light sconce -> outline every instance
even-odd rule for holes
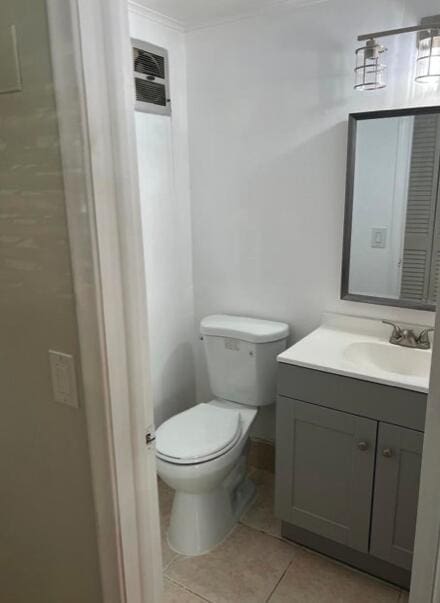
[[[385,76],[385,65],[380,62],[381,56],[387,49],[377,43],[375,39],[371,38],[366,42],[365,46],[360,47],[356,51],[355,82],[354,88],[358,90],[372,90],[386,87]]]
[[[415,81],[419,83],[435,83],[440,82],[440,16],[422,18],[420,25],[371,33],[358,36],[358,40],[366,44],[356,50],[355,81],[354,90],[374,90],[386,87],[385,75],[386,66],[381,60],[381,56],[387,50],[375,40],[383,37],[394,36],[409,33],[417,32],[417,44],[418,52],[416,62],[416,70]]]

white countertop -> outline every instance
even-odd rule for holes
[[[392,328],[377,320],[327,313],[325,313],[320,327],[279,355],[277,359],[281,363],[290,364],[411,390],[427,393],[429,388],[429,376],[431,357],[431,351],[405,348],[388,343]],[[421,325],[414,328],[416,334],[425,327]]]

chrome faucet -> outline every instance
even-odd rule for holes
[[[382,322],[393,327],[393,330],[389,342],[393,344],[405,347],[419,349],[427,350],[431,348],[431,343],[429,335],[430,332],[434,332],[434,328],[428,328],[421,331],[419,335],[416,335],[412,329],[404,329],[392,322],[384,319]]]

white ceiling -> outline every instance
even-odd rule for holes
[[[188,29],[218,23],[227,20],[237,18],[256,13],[271,6],[290,3],[294,4],[302,0],[135,0],[137,4],[143,5],[144,7],[179,23],[183,28]]]

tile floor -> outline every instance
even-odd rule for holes
[[[273,515],[273,497],[274,475],[268,472],[252,468],[250,475],[257,485],[257,494],[255,500],[238,525],[225,542],[210,553],[200,557],[184,557],[173,552],[167,544],[166,532],[172,505],[173,493],[163,482],[159,482],[164,568],[164,603],[333,603],[405,603],[408,599],[406,593],[396,588],[299,546],[282,540],[280,534],[280,523]]]

